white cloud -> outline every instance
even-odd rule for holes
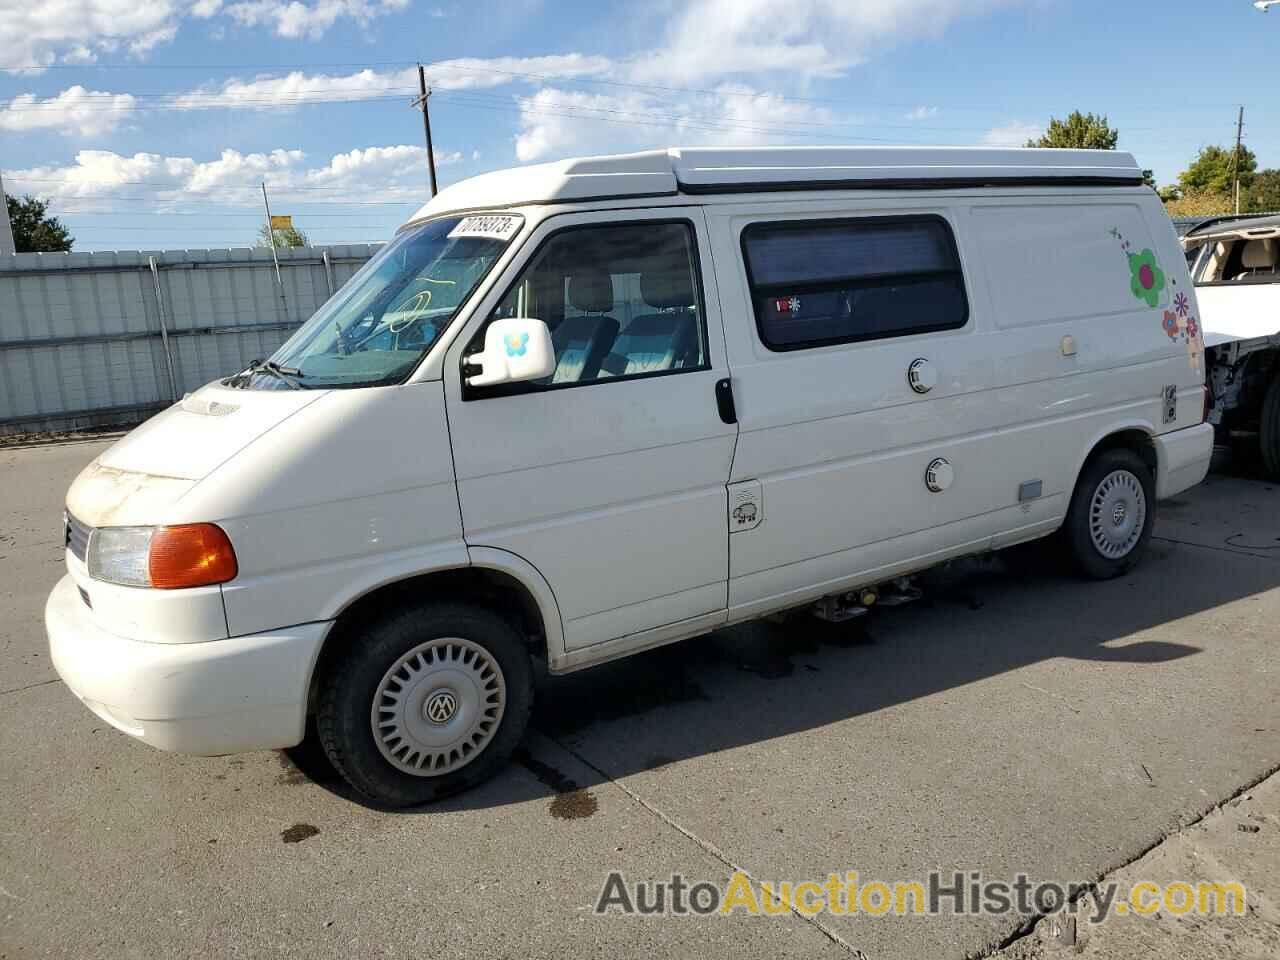
[[[190,157],[138,153],[128,156],[101,150],[80,150],[72,164],[6,171],[6,185],[14,192],[28,192],[56,200],[101,201],[111,207],[123,202],[120,198],[143,195],[162,204],[204,199],[228,203],[257,203],[261,181],[266,181],[273,200],[313,201],[319,198],[340,203],[344,191],[366,196],[373,190],[384,200],[425,200],[427,189],[425,147],[397,145],[357,149],[334,155],[325,163],[309,166],[304,151],[284,148],[261,153],[243,153],[227,148],[214,160],[200,161]],[[463,161],[462,151],[436,151],[438,168]]]
[[[399,195],[406,187],[405,181],[411,181],[407,187],[415,198],[421,195],[427,174],[427,152],[424,146],[398,145],[353,150],[333,156],[327,166],[304,170],[298,180],[283,187],[287,191],[289,186],[326,187],[358,186],[362,192],[366,190],[371,182],[379,185],[381,194],[385,192]],[[463,161],[462,151],[442,151],[435,154],[436,167],[448,166]]]
[[[575,53],[529,57],[463,58],[435,62],[426,66],[427,80],[434,89],[455,90],[496,87],[513,83],[597,77],[612,73],[614,65],[608,58]]]
[[[340,21],[349,20],[364,28],[377,18],[406,10],[412,0],[236,0],[31,0],[25,3],[6,0],[0,20],[0,69],[37,73],[58,61],[69,63],[92,63],[100,54],[124,51],[138,59],[174,39],[185,17],[208,20],[219,15],[245,27],[265,26],[280,37],[317,39]]]
[[[1018,0],[931,0],[926,5],[917,0],[710,0],[694,0],[669,26],[664,46],[633,61],[633,74],[653,83],[683,83],[710,78],[769,72],[803,78],[839,76],[887,43],[907,37],[940,35],[954,20],[1022,2]]]
[[[88,47],[82,44],[73,47],[62,56],[62,62],[75,65],[96,63],[98,55]]]
[[[240,108],[265,110],[296,106],[300,101],[340,99],[361,100],[396,92],[405,93],[416,88],[416,70],[382,72],[366,69],[353,74],[338,76],[294,72],[278,77],[261,77],[251,80],[231,79],[216,87],[206,87],[178,95],[170,102],[175,108],[185,110],[220,108]]]
[[[520,99],[520,130],[515,139],[516,158],[523,162],[597,151],[597,144],[611,143],[610,150],[625,150],[635,146],[637,137],[644,140],[645,130],[641,127],[652,98],[639,93],[611,95],[543,88],[530,97]],[[631,123],[622,125],[612,121],[630,119]]]
[[[29,94],[16,95],[0,112],[0,129],[17,133],[46,130],[89,137],[97,136],[112,131],[136,106],[136,99],[130,95],[88,90],[80,85],[75,85],[53,97],[41,99]]]
[[[350,19],[361,26],[366,26],[375,18],[404,10],[411,0],[317,0],[309,4],[294,0],[241,0],[219,8],[242,26],[269,25],[280,37],[318,39],[340,19]],[[206,9],[218,0],[200,0]]]
[[[291,107],[308,100],[362,100],[398,94],[409,96],[418,92],[417,68],[394,71],[365,70],[345,75],[312,74],[296,71],[283,76],[263,76],[251,79],[232,78],[219,86],[208,86],[176,96],[172,102],[179,109],[241,108],[265,110]],[[447,91],[491,88],[520,83],[599,76],[610,72],[614,66],[607,57],[566,54],[523,58],[505,57],[488,59],[468,58],[441,61],[426,65],[426,74],[432,90]]]
[[[713,92],[682,97],[637,91],[618,94],[598,94],[547,88],[520,100],[521,125],[515,141],[517,160],[530,161],[577,154],[665,146],[675,141],[736,145],[782,143],[809,140],[838,121],[830,110],[739,84],[722,84]]]
[[[521,101],[520,127],[515,140],[517,160],[525,160],[662,145],[675,141],[726,144],[835,141],[831,126],[856,124],[854,116],[838,116],[818,103],[781,94],[804,94],[811,80],[838,77],[893,42],[924,36],[937,36],[958,19],[1017,5],[1027,0],[933,0],[924,7],[916,0],[694,0],[673,16],[660,45],[617,64],[614,76],[652,87],[652,91],[598,93],[547,86]],[[909,120],[922,121],[937,116],[938,108],[922,105],[908,113]],[[710,94],[681,93],[670,88],[696,85],[715,86]],[[740,84],[745,76],[756,87],[769,84],[770,93]]]
[[[172,38],[176,30],[180,11],[177,0],[34,0],[26,3],[7,3],[0,19],[0,69],[39,72],[65,53],[74,62],[87,62],[98,52],[109,52],[123,46],[136,55]]]
[[[985,133],[980,140],[981,145],[1001,147],[1024,147],[1028,141],[1042,136],[1045,131],[1045,125],[1021,121],[1014,121],[995,127]]]

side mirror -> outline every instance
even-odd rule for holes
[[[543,321],[531,318],[505,318],[491,322],[486,331],[484,349],[478,354],[471,355],[467,362],[471,370],[466,380],[467,386],[478,387],[541,379],[553,374],[556,364],[555,352],[549,328]]]

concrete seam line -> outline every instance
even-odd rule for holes
[[[732,871],[740,872],[756,885],[760,887],[760,882],[754,874],[734,862],[714,844],[700,837],[630,788],[616,779],[577,751],[553,737],[547,737],[556,745],[615,786],[658,819],[693,842],[705,852],[718,860]],[[866,955],[821,922],[815,917],[807,917],[789,904],[791,913],[800,920],[813,926],[832,942],[854,957],[866,960]]]
[[[1280,560],[1280,557],[1265,555],[1257,552],[1249,553],[1241,552],[1249,549],[1258,550],[1271,548],[1251,548],[1243,547],[1231,548],[1202,544],[1165,537],[1157,536],[1153,534],[1151,539],[1196,548],[1222,552],[1238,556],[1246,556],[1254,558],[1275,561]]]
[[[1156,839],[1124,862],[1106,869],[1082,887],[1071,902],[1075,902],[1083,895],[1096,893],[1098,884],[1107,877],[1132,865],[1175,836],[1183,834],[1249,791],[1280,772],[1280,764],[1274,764],[1262,774],[1250,780],[1219,801],[1176,829],[1160,833]],[[978,960],[988,957],[1031,935],[1038,923],[1051,914],[1037,913],[1026,919],[1004,940],[987,948],[977,955]]]
[[[48,685],[62,682],[60,678],[54,678],[10,689],[0,690],[0,696],[16,693]]]

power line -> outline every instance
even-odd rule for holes
[[[261,219],[259,214],[245,212],[189,211],[179,211],[165,210],[116,212],[105,210],[84,210],[68,209],[60,205],[56,211],[59,216],[94,217],[226,217]],[[317,219],[352,218],[366,218],[374,214],[370,212],[348,213],[319,213],[306,212],[296,215],[309,221]],[[421,205],[417,200],[414,204]]]
[[[564,73],[504,70],[488,65],[470,66],[454,61],[439,61],[426,67],[428,81],[439,84],[439,78],[431,75],[431,68],[482,75],[496,75],[535,83],[586,84],[671,93],[750,97],[761,96],[759,91],[725,90],[646,83]],[[83,72],[98,70],[249,71],[253,70],[292,71],[331,68],[369,69],[379,67],[413,67],[415,60],[386,60],[382,61],[316,61],[296,63],[222,64],[153,64],[131,63],[52,64],[41,70],[73,70]],[[865,107],[911,110],[920,106],[920,102],[904,103],[883,102],[871,105],[860,99],[769,95],[786,102],[843,104]],[[940,109],[990,112],[991,105],[936,104]],[[609,62],[609,67],[625,70],[643,62],[641,58],[625,58]],[[1179,102],[1177,109],[1189,107],[1215,109],[1226,105],[1222,103],[1187,104]],[[27,72],[22,68],[8,68],[0,71],[17,75]],[[594,55],[580,55],[585,59]]]
[[[504,70],[489,65],[469,66],[453,61],[442,61],[435,64],[439,72],[433,75],[429,66],[425,68],[428,82],[440,88],[440,93],[473,90],[466,86],[459,86],[454,90],[447,90],[448,84],[442,77],[449,73],[475,74],[484,77],[499,76],[528,83],[570,85],[589,85],[648,91],[655,93],[755,99],[764,96],[781,103],[845,105],[868,109],[917,109],[920,103],[869,102],[860,99],[807,97],[748,90],[697,88],[610,79],[596,76]],[[413,61],[372,61],[339,63],[210,65],[109,64],[84,66],[56,65],[49,69],[206,69],[295,71],[323,67],[358,67],[364,69],[381,66],[412,66]],[[289,102],[302,103],[363,102],[384,97],[356,96],[348,98],[314,99],[296,97],[301,93],[331,93],[331,87],[321,88],[300,88],[278,97],[262,99],[242,98],[236,103],[266,103]],[[162,93],[116,94],[90,91],[83,96],[117,97],[122,95],[198,102],[202,97],[215,103],[228,96],[228,89],[235,81],[227,81],[221,91],[198,90],[180,94]],[[949,104],[934,106],[951,111],[990,111],[990,105]],[[388,86],[379,90],[379,94],[411,95],[417,92],[411,87]],[[269,77],[243,81],[247,87],[288,77]],[[349,76],[328,78],[335,81],[352,80],[359,74]],[[636,60],[615,62],[624,69]],[[25,103],[21,109],[38,105]],[[1221,106],[1205,104],[1206,109]],[[1184,109],[1188,105],[1180,103],[1178,109]],[[902,125],[905,130],[914,125]]]

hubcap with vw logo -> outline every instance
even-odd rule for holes
[[[403,654],[385,673],[374,694],[370,716],[372,732],[379,751],[396,769],[420,777],[438,776],[455,771],[478,757],[495,735],[501,723],[506,699],[505,679],[497,661],[487,649],[465,638],[440,638],[420,644]]]
[[[1114,560],[1125,558],[1136,547],[1144,531],[1147,509],[1145,492],[1139,479],[1131,472],[1120,469],[1111,472],[1098,484],[1091,501],[1089,520],[1091,538],[1097,551],[1104,557]]]
[[[443,724],[449,721],[457,710],[457,699],[451,691],[442,690],[430,695],[424,703],[423,712],[426,719],[432,723]]]

